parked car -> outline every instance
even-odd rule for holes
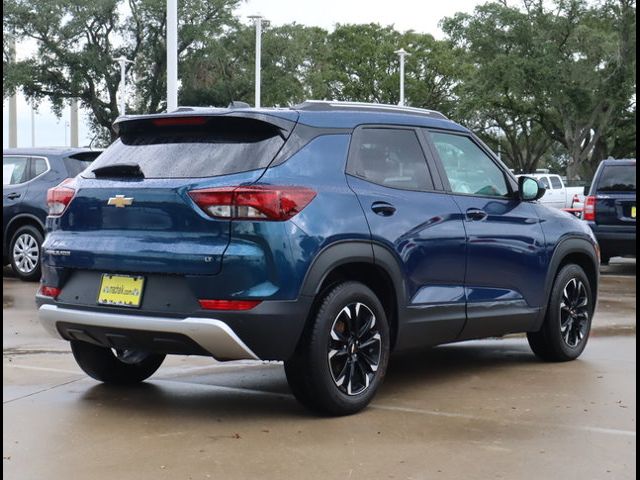
[[[37,296],[40,320],[50,332],[70,342],[75,359],[87,374],[102,382],[133,383],[145,380],[160,367],[166,354],[199,354],[222,360],[251,359],[284,361],[286,375],[295,397],[314,410],[337,415],[355,413],[369,403],[386,375],[390,352],[524,331],[534,352],[543,360],[564,361],[579,357],[586,345],[597,295],[598,253],[594,235],[585,223],[536,202],[544,192],[535,178],[516,178],[476,136],[438,112],[393,106],[309,101],[289,109],[182,109],[170,114],[122,117],[114,124],[119,137],[90,167],[72,182],[50,190],[42,285]]]
[[[36,281],[40,279],[40,249],[44,238],[47,209],[46,195],[48,189],[58,184],[65,179],[75,176],[83,170],[99,155],[99,151],[83,148],[20,148],[3,150],[3,265],[10,265],[18,278],[27,281]]]
[[[564,180],[561,176],[554,174],[542,173],[528,174],[528,176],[538,179],[546,191],[540,202],[550,207],[569,210],[574,210],[578,211],[578,206],[584,199],[584,186],[578,186],[570,187],[565,184]]]
[[[588,195],[585,201],[584,212],[584,219],[594,232],[602,250],[601,257],[602,264],[607,264],[612,256],[636,255],[636,159],[620,160],[607,160],[601,161],[596,172],[591,186],[586,188]]]

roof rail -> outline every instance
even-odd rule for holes
[[[442,119],[448,119],[445,115],[437,111],[419,108],[394,105],[374,103],[354,102],[331,101],[319,100],[305,100],[304,102],[290,107],[295,110],[308,111],[352,110],[357,111],[396,113],[402,113],[425,116]]]

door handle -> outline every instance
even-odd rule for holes
[[[394,206],[386,202],[374,202],[371,206],[372,211],[378,215],[383,216],[390,216],[394,214],[396,210]]]
[[[487,218],[489,216],[488,215],[484,210],[472,208],[473,209],[468,209],[466,212],[466,216],[467,220],[472,221],[481,221]]]
[[[19,198],[21,195],[21,194],[13,192],[9,194],[8,193],[7,198],[12,200],[15,199]]]

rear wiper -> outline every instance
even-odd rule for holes
[[[96,177],[96,178],[103,177],[125,177],[144,178],[144,175],[138,164],[114,164],[110,165],[99,167],[92,170]]]

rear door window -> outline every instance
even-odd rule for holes
[[[636,192],[636,165],[606,165],[599,179],[597,187],[597,192]]]
[[[92,169],[122,164],[138,165],[145,178],[187,178],[210,177],[243,172],[267,167],[284,144],[284,140],[276,126],[262,121],[244,118],[213,118],[201,127],[180,128],[178,127],[144,128],[123,133],[120,138],[102,153],[85,172],[82,176],[93,177]]]
[[[552,187],[555,190],[562,189],[562,183],[559,178],[560,177],[552,176],[551,175],[550,179]]]
[[[363,128],[355,132],[355,149],[351,150],[347,172],[367,181],[391,188],[409,190],[433,190],[433,185],[427,165],[425,157],[415,131],[411,129]]]
[[[3,186],[20,184],[26,182],[29,178],[28,173],[29,157],[19,157],[3,156]]]

